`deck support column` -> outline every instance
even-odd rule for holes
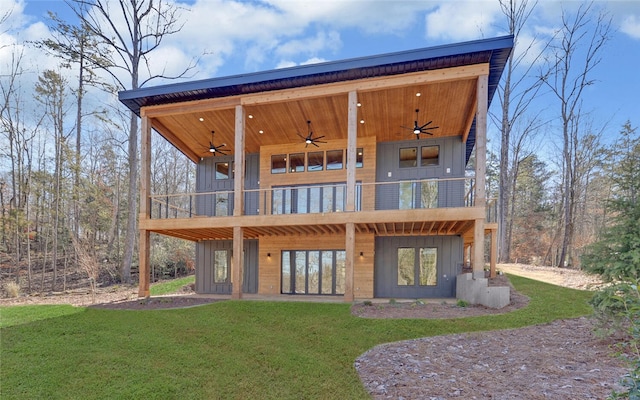
[[[346,174],[347,174],[346,185],[346,212],[355,212],[356,198],[356,173],[357,129],[357,91],[350,91],[348,95],[348,126]],[[352,302],[354,299],[354,273],[356,252],[355,247],[355,227],[354,223],[346,223],[345,232],[345,244],[346,256],[345,275],[345,287],[344,302]]]
[[[355,223],[350,222],[346,223],[345,240],[346,259],[345,272],[345,287],[344,302],[354,302],[354,269],[356,253],[355,250]]]
[[[475,174],[475,206],[486,211],[486,195],[485,191],[486,177],[486,143],[488,96],[488,74],[478,76],[477,85],[476,131],[476,151],[475,155],[476,159]],[[474,234],[473,255],[473,278],[484,278],[484,252],[485,218],[475,220]]]
[[[240,216],[244,214],[244,188],[245,166],[245,128],[244,109],[242,105],[235,106],[235,132],[234,155],[234,199],[233,216]],[[244,237],[243,228],[238,226],[233,226],[233,253],[231,261],[232,299],[242,299],[243,274],[244,258],[243,245]]]
[[[244,258],[243,239],[243,228],[237,226],[233,228],[233,246],[231,262],[231,272],[232,290],[231,299],[242,299],[243,273]]]
[[[496,275],[496,269],[497,255],[498,245],[497,228],[491,228],[490,233],[491,246],[490,255],[490,277],[495,279]]]
[[[151,124],[149,118],[143,112],[141,118],[141,139],[140,149],[141,153],[140,166],[140,187],[139,222],[150,219],[150,201],[149,197],[150,193],[150,174],[151,152]],[[150,234],[149,230],[139,229],[139,286],[138,297],[150,297]]]

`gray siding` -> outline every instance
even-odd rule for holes
[[[427,139],[396,142],[379,143],[377,149],[377,163],[376,178],[377,182],[394,182],[406,180],[460,178],[465,176],[464,166],[465,158],[465,145],[461,142],[459,137],[446,137],[448,138]],[[439,165],[421,167],[399,168],[399,153],[401,148],[417,147],[419,155],[421,146],[439,146]],[[444,181],[438,183],[438,207],[460,207],[464,205],[464,194],[465,190],[464,181]],[[376,195],[376,209],[382,210],[387,209],[397,209],[399,202],[399,185],[395,184],[388,185],[378,185]]]
[[[234,182],[233,175],[228,179],[216,179],[215,168],[215,163],[225,162],[231,165],[234,159],[233,155],[210,157],[202,160],[198,165],[196,171],[196,192],[200,193],[215,192],[219,191],[224,192],[231,192],[234,188]],[[196,200],[196,211],[197,215],[216,216],[216,202],[227,202],[228,215],[232,214],[234,200],[233,195],[231,193],[220,196],[214,194],[198,196]],[[259,154],[250,154],[246,156],[246,166],[245,189],[259,189]],[[245,193],[245,215],[257,215],[259,207],[259,196],[258,192]]]
[[[463,240],[458,236],[430,236],[426,237],[377,237],[375,243],[376,248],[374,264],[374,297],[393,298],[440,298],[455,297],[456,277],[461,271],[463,260]],[[398,249],[402,247],[410,247],[414,248],[427,247],[434,247],[438,248],[437,261],[437,286],[398,286]]]
[[[230,294],[232,290],[232,283],[214,283],[213,267],[214,263],[213,256],[215,250],[228,250],[230,257],[232,253],[233,242],[228,240],[219,240],[217,241],[204,241],[196,243],[196,268],[195,291],[200,294]],[[258,240],[244,240],[244,260],[243,283],[243,293],[257,293],[258,289]]]

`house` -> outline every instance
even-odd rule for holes
[[[496,225],[487,220],[485,185],[487,110],[513,46],[513,36],[495,38],[339,61],[125,91],[119,94],[120,100],[142,119],[140,206],[140,296],[149,296],[149,234],[153,232],[196,242],[196,292],[226,294],[237,299],[246,294],[275,295],[340,295],[346,300],[377,298],[457,298],[498,307],[508,304],[508,293],[487,287],[484,271],[486,233],[495,237]],[[157,194],[149,192],[152,128],[197,165],[196,193]],[[495,240],[491,240],[491,267],[495,271]],[[471,172],[467,168],[475,146],[475,160]],[[471,271],[463,275],[463,268],[470,263]]]

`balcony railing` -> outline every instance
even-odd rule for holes
[[[467,207],[473,207],[475,203],[473,194],[474,178],[450,178],[448,179],[425,179],[390,182],[357,183],[355,190],[355,211]],[[269,189],[244,189],[244,215],[262,215],[305,214],[343,212],[346,208],[347,187],[345,183],[329,184],[280,186]],[[151,218],[156,219],[231,216],[234,211],[234,191],[229,191],[204,192],[157,195],[149,196]],[[496,214],[487,208],[487,218]]]

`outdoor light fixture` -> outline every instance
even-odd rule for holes
[[[270,258],[271,258],[271,254],[269,253],[267,253],[267,257]]]
[[[360,255],[360,257],[363,257],[363,253],[361,250]]]

